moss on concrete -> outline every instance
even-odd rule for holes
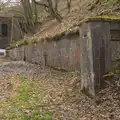
[[[97,16],[93,17],[89,17],[87,21],[104,21],[102,22],[107,21],[119,21],[120,23],[120,17],[112,16]]]

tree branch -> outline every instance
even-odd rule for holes
[[[46,8],[50,7],[49,6],[45,4],[43,4],[39,2],[38,2],[35,0],[33,0],[34,3],[38,5],[43,6]]]
[[[116,7],[118,8],[108,9],[103,11],[97,14],[98,15],[103,15],[114,12],[119,11],[120,11],[120,7]]]

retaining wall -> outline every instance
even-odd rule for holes
[[[45,65],[57,68],[73,71],[71,70],[80,70],[80,40],[79,35],[76,35],[75,33],[75,35],[67,37],[64,37],[60,39],[60,40],[41,43],[42,42],[35,44],[28,44],[28,45],[16,48],[13,49],[9,51],[9,56],[14,60],[25,60],[32,63],[36,63],[38,64]]]
[[[70,37],[65,37],[61,39],[58,41],[52,41],[44,43],[30,44],[20,47],[15,48],[10,50],[9,53],[9,57],[14,60],[25,60],[32,63],[36,63],[42,65],[52,66],[53,67],[60,68],[68,70],[80,70],[80,40],[79,35],[75,35]],[[120,59],[120,42],[118,41],[111,41],[111,52],[112,60],[115,61],[115,60]]]
[[[53,40],[41,42],[39,42],[35,44],[30,44],[10,50],[9,55],[13,60],[25,60],[32,63],[36,63],[41,65],[45,65],[57,68],[59,68],[72,71],[75,70],[79,70],[80,72],[80,53],[81,55],[80,46],[80,40],[82,37],[81,35],[75,33],[71,35],[62,37],[58,40],[55,41]],[[86,23],[86,26],[88,23],[88,28],[87,28],[91,35],[93,36],[90,40],[92,39],[95,42],[90,46],[96,49],[95,52],[97,49],[96,43],[97,45],[98,41],[100,44],[106,44],[103,46],[107,46],[106,48],[105,55],[106,58],[105,59],[106,67],[110,66],[109,65],[107,66],[109,60],[108,55],[110,52],[113,61],[117,60],[115,59],[120,59],[120,38],[119,34],[120,30],[120,22],[108,22],[110,21],[104,22],[99,21],[95,22],[94,21],[92,22]],[[108,43],[107,45],[108,42],[104,43],[100,42],[102,39],[106,39],[106,29],[105,24],[107,27],[107,38],[111,38],[111,43],[110,41],[109,43],[111,47],[108,48]],[[86,31],[86,28],[83,27],[81,31]],[[101,56],[98,56],[98,58],[95,57],[95,59],[94,61],[99,58]],[[85,38],[84,34],[87,34],[83,32],[83,38],[84,36]],[[86,36],[85,40],[87,40],[88,38]],[[105,29],[104,30],[101,28],[105,27]],[[95,53],[93,51],[93,57]],[[103,25],[103,27],[100,26]],[[88,44],[89,42],[89,40],[88,40]],[[99,43],[98,46],[100,46]],[[108,69],[106,68],[105,68],[106,70]]]
[[[111,41],[111,47],[112,57],[112,61],[116,61],[116,60],[120,59],[120,41]]]

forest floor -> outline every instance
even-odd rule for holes
[[[98,93],[96,101],[88,97],[80,92],[80,72],[66,72],[54,70],[50,68],[40,66],[20,61],[9,61],[11,60],[6,61],[2,60],[0,64],[0,120],[120,120],[120,81],[119,77],[115,77],[106,81],[106,86],[103,90]]]

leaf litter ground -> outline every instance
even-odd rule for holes
[[[0,66],[0,120],[119,120],[120,118],[120,82],[119,77],[115,77],[106,81],[107,83],[105,87],[98,95],[97,102],[81,93],[80,90],[80,72],[69,72],[57,71],[46,67],[42,67],[38,65],[35,65],[19,61],[20,62],[14,62],[9,61],[7,62],[3,62]]]

